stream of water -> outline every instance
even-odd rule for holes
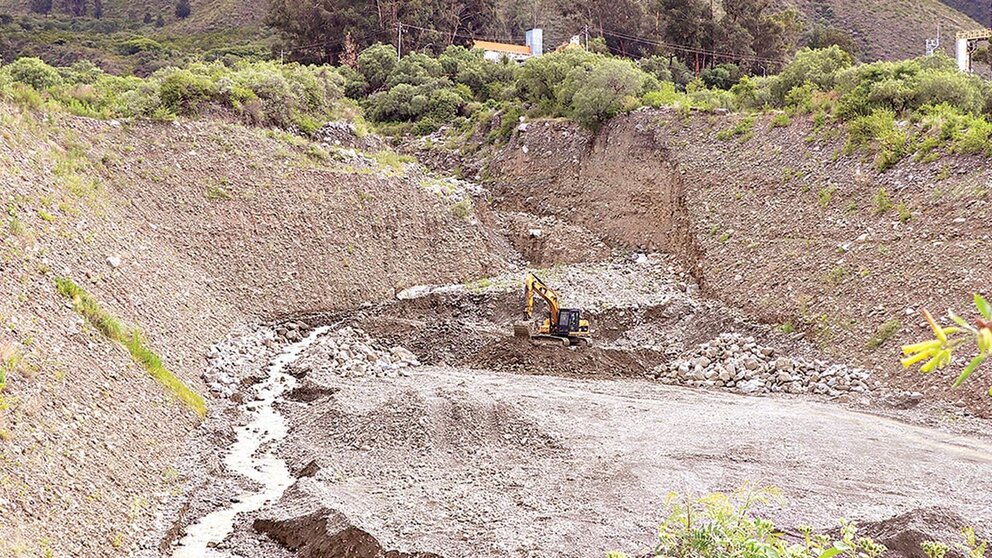
[[[237,497],[230,506],[208,514],[186,528],[186,534],[177,544],[172,558],[226,558],[231,555],[213,548],[233,531],[236,518],[239,514],[253,512],[278,499],[294,480],[285,461],[275,455],[275,449],[289,432],[284,418],[274,407],[274,403],[286,392],[297,387],[296,379],[284,371],[296,358],[330,327],[314,329],[306,338],[285,348],[270,364],[267,377],[259,384],[257,399],[242,404],[242,409],[250,418],[248,424],[238,429],[236,440],[223,462],[231,473],[241,475],[261,485],[259,490],[244,493]]]

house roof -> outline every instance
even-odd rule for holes
[[[482,50],[515,54],[528,55],[532,54],[530,47],[524,45],[520,45],[501,43],[477,40],[474,43],[474,47]]]

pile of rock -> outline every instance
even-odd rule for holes
[[[225,340],[211,347],[207,353],[208,364],[202,376],[211,391],[223,398],[231,397],[241,390],[241,382],[248,378],[257,376],[264,365],[269,359],[278,345],[277,333],[269,327],[253,328],[246,326],[236,330]],[[288,333],[289,329],[282,329]]]
[[[791,358],[778,354],[773,348],[759,346],[753,337],[747,337],[737,334],[724,334],[713,340],[702,344],[687,353],[650,371],[648,375],[666,383],[697,387],[720,388],[747,394],[783,392],[795,394],[810,393],[837,397],[846,392],[864,393],[870,390],[868,382],[871,372],[848,366],[801,358]]]
[[[388,377],[409,376],[409,368],[421,365],[417,356],[403,347],[397,346],[386,349],[380,348],[374,340],[360,329],[347,326],[321,336],[298,360],[291,365],[289,373],[300,376],[315,373],[328,373],[343,377]]]

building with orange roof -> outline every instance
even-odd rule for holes
[[[543,31],[539,29],[532,29],[527,32],[526,44],[522,45],[479,40],[475,40],[473,46],[483,51],[485,59],[495,62],[500,62],[505,59],[520,62],[535,56],[543,55]]]

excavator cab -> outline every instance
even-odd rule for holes
[[[516,337],[526,339],[535,344],[547,342],[564,346],[576,345],[589,346],[590,329],[588,321],[582,318],[582,312],[578,309],[566,309],[560,307],[558,294],[532,273],[528,273],[525,279],[525,317],[527,321],[514,325],[514,333]],[[548,316],[543,321],[536,334],[531,331],[530,321],[533,317],[535,295],[543,299],[548,307]]]

